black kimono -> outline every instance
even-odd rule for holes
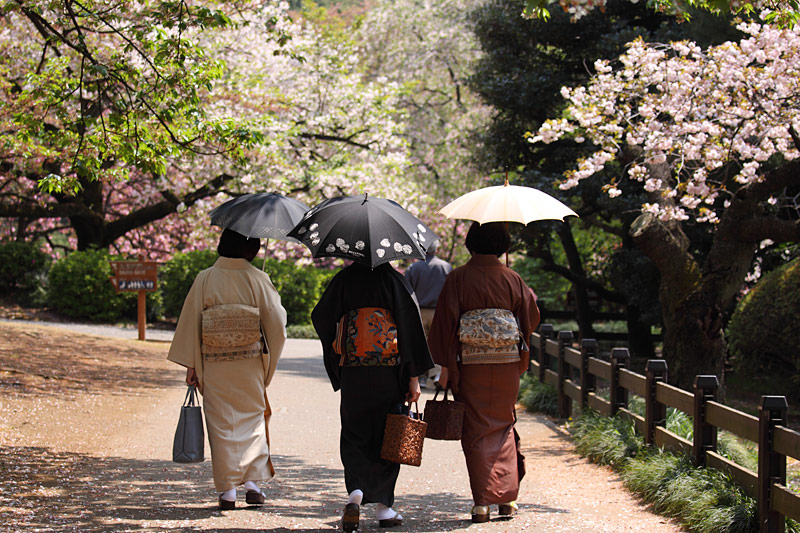
[[[387,263],[373,269],[354,262],[335,276],[312,312],[312,322],[322,343],[325,366],[334,390],[341,390],[340,412],[341,422],[340,453],[345,472],[345,482],[348,493],[360,488],[364,494],[362,503],[381,503],[391,508],[394,498],[394,491],[400,465],[380,459],[386,414],[403,402],[407,391],[409,379],[423,374],[433,366],[422,325],[418,305],[405,278]],[[340,356],[333,351],[337,322],[348,311],[367,307],[378,307],[390,310],[397,327],[397,346],[399,353],[399,366],[339,366]]]

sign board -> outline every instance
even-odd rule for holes
[[[110,265],[114,274],[110,279],[112,283],[117,291],[155,291],[157,287],[157,262],[139,261],[111,261]]]
[[[110,280],[117,291],[138,291],[137,313],[138,317],[138,340],[145,340],[146,318],[146,291],[155,291],[157,284],[157,262],[142,261],[111,261],[110,265],[114,275],[110,276]]]

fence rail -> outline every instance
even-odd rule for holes
[[[558,393],[558,414],[562,419],[571,416],[572,402],[592,409],[605,416],[612,416],[618,413],[632,421],[647,443],[689,455],[698,466],[707,466],[725,471],[752,497],[758,502],[760,533],[779,533],[784,531],[786,517],[800,521],[800,496],[786,487],[786,472],[787,456],[800,461],[800,433],[787,427],[788,405],[784,396],[762,396],[758,417],[749,415],[718,402],[719,379],[712,375],[696,376],[692,393],[667,384],[668,368],[665,360],[648,360],[644,376],[628,369],[630,358],[627,348],[612,348],[609,362],[597,357],[597,340],[584,338],[579,347],[573,346],[573,333],[568,331],[555,332],[552,325],[542,324],[532,336],[530,372],[538,375],[540,381],[554,387]],[[754,472],[731,461],[717,453],[717,434],[721,428],[758,446],[758,471]],[[665,429],[667,406],[678,410],[693,418],[693,440],[689,441]],[[628,409],[629,394],[640,396],[645,400],[645,416],[637,415]],[[598,379],[606,382],[609,392],[609,400],[596,395]]]

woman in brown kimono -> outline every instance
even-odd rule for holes
[[[386,415],[401,406],[404,401],[416,402],[420,395],[418,377],[433,367],[421,321],[419,310],[411,289],[404,277],[387,263],[372,268],[354,263],[335,275],[312,313],[312,321],[322,343],[325,366],[334,390],[341,390],[340,416],[341,420],[340,455],[344,467],[345,483],[349,497],[343,513],[342,524],[344,531],[352,531],[359,528],[360,504],[377,503],[377,517],[382,528],[402,525],[402,516],[393,509],[394,491],[400,465],[380,458]]]
[[[467,263],[449,274],[438,301],[428,341],[434,362],[442,366],[441,386],[450,386],[458,400],[466,404],[462,440],[474,502],[471,513],[473,522],[487,522],[490,516],[490,505],[498,503],[500,516],[511,517],[517,509],[516,502],[522,472],[518,472],[515,405],[519,388],[519,378],[528,369],[529,355],[527,344],[506,351],[502,357],[495,357],[491,354],[481,357],[470,356],[465,359],[465,346],[458,340],[462,314],[478,310],[508,310],[515,316],[522,338],[527,341],[539,321],[539,313],[531,291],[519,275],[501,263],[498,258],[508,250],[510,239],[505,224],[497,222],[480,225],[476,222],[470,228],[465,243],[472,256]]]

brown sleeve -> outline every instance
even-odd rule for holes
[[[520,376],[528,370],[530,359],[530,342],[531,334],[538,325],[540,318],[540,314],[533,295],[533,291],[525,284],[520,276],[519,281],[522,298],[518,316],[520,322],[520,326],[527,350],[520,350]]]
[[[429,348],[434,362],[448,369],[448,380],[453,391],[458,391],[459,372],[457,360],[459,349],[458,331],[460,315],[460,309],[457,279],[461,273],[455,271],[446,278],[442,291],[439,296],[428,339]]]

